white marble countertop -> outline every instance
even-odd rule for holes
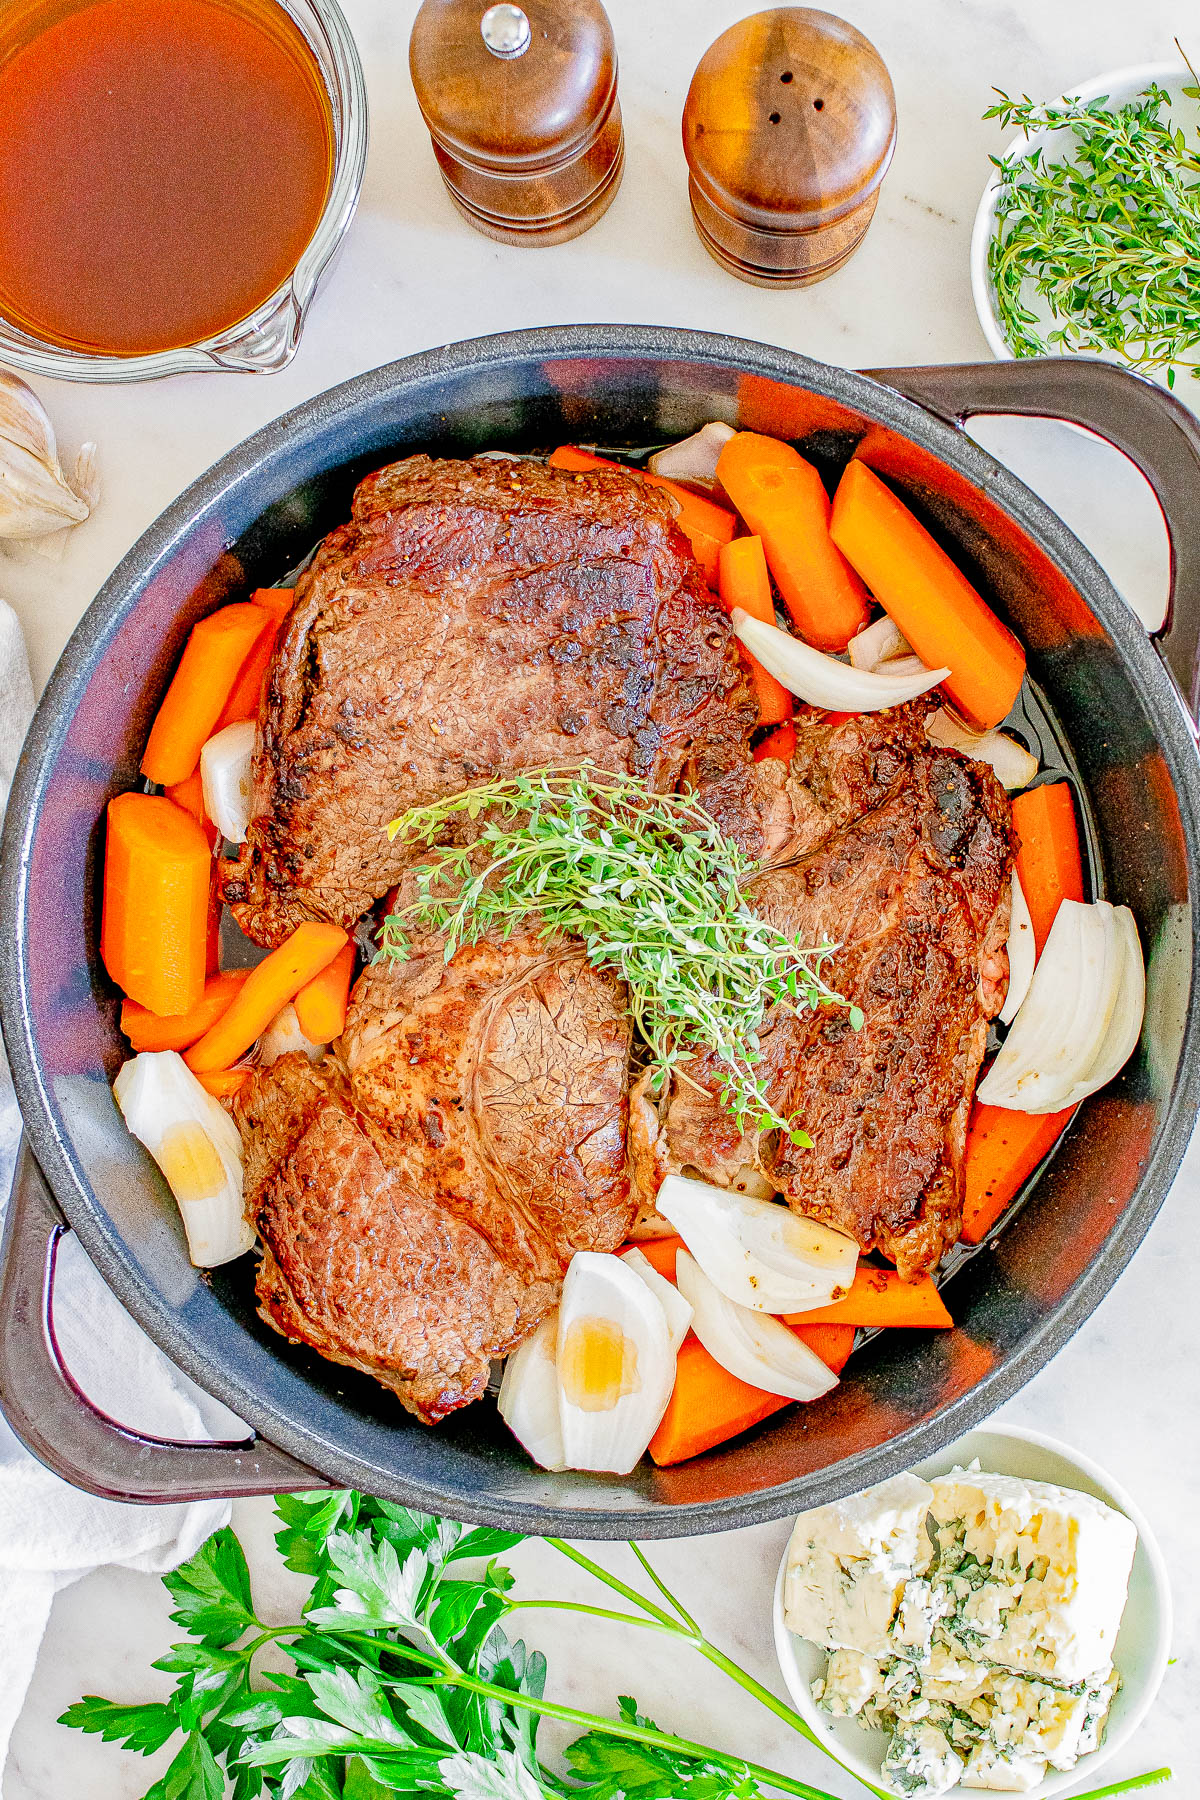
[[[216,375],[110,389],[41,383],[66,448],[97,439],[105,494],[98,515],[74,536],[64,562],[0,559],[0,591],[22,614],[39,685],[100,582],[157,513],[216,457],[271,417],[335,382],[407,352],[472,335],[543,323],[602,320],[690,325],[783,344],[834,363],[866,367],[985,358],[971,303],[967,259],[971,220],[999,135],[979,121],[992,84],[1047,97],[1106,69],[1167,57],[1182,14],[1165,0],[928,0],[902,9],[892,0],[857,0],[845,10],[885,55],[897,88],[901,140],[864,248],[837,277],[809,291],[767,292],[738,283],[709,260],[691,231],[677,121],[692,68],[712,38],[750,8],[747,0],[607,0],[619,47],[629,163],[622,191],[606,217],[584,238],[552,250],[510,250],[471,233],[445,199],[409,85],[405,49],[416,0],[349,0],[347,10],[365,61],[372,108],[372,148],[359,216],[290,369],[270,378]],[[1177,1574],[1176,1658],[1150,1720],[1107,1772],[1112,1779],[1169,1761],[1178,1771],[1172,1794],[1200,1796],[1188,1727],[1196,1717],[1198,1585],[1194,1549],[1200,1457],[1194,1400],[1195,1214],[1198,1151],[1133,1264],[1088,1324],[1003,1415],[1062,1436],[1106,1465],[1143,1503]],[[148,1669],[170,1640],[165,1594],[155,1578],[106,1569],[59,1595],[6,1771],[5,1800],[49,1800],[68,1792],[102,1800],[141,1795],[159,1767],[55,1726],[56,1715],[84,1690],[134,1700],[165,1692],[169,1679]],[[530,1634],[550,1655],[552,1693],[602,1711],[628,1690],[669,1729],[712,1742],[849,1796],[855,1785],[706,1665],[682,1668],[674,1649],[599,1621],[587,1634],[544,1613]],[[1145,620],[1161,616],[1166,563],[1164,531],[1147,488],[1109,448],[1053,424],[995,420],[978,433],[1049,499],[1090,544]],[[778,1690],[769,1623],[771,1585],[788,1526],[784,1521],[744,1532],[659,1546],[660,1565],[711,1634]],[[265,1615],[287,1616],[294,1580],[273,1560],[269,1501],[235,1507]],[[531,1589],[566,1597],[581,1586],[553,1551],[531,1542],[516,1557]]]

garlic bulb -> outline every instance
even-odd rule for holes
[[[87,520],[98,498],[94,443],[84,444],[77,457],[73,480],[68,480],[59,462],[53,428],[40,401],[24,381],[7,371],[0,369],[0,539],[44,539]]]

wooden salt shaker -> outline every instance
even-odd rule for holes
[[[760,286],[802,286],[821,280],[843,265],[865,236],[896,144],[896,112],[889,72],[872,44],[854,27],[825,11],[783,6],[742,20],[716,40],[698,64],[684,107],[683,134],[693,218],[701,241],[717,261],[742,279]]]
[[[553,245],[586,231],[615,198],[623,170],[624,150],[613,34],[600,0],[532,0],[486,7],[475,0],[423,0],[410,40],[410,67],[416,95],[448,193],[469,223],[493,239],[521,245]]]

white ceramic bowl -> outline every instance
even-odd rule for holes
[[[1106,94],[1114,105],[1126,103],[1154,82],[1171,94],[1171,118],[1190,132],[1200,115],[1200,104],[1182,95],[1184,85],[1194,85],[1194,78],[1184,65],[1173,61],[1135,66],[1113,71],[1067,90],[1068,97],[1090,101]],[[1010,361],[1014,356],[1001,327],[988,268],[988,250],[996,225],[996,198],[1000,184],[999,172],[994,172],[983,193],[975,219],[970,252],[972,293],[980,325],[996,358]],[[1003,154],[1006,159],[1042,144],[1050,144],[1055,134],[1041,133],[1032,138],[1021,132],[1006,145]],[[1176,381],[1177,394],[1194,385],[1187,379]],[[1034,296],[1032,303],[1035,311],[1042,311],[1041,302]]]
[[[1026,1800],[1045,1800],[1083,1782],[1094,1783],[1103,1764],[1132,1737],[1154,1701],[1167,1665],[1172,1627],[1172,1605],[1166,1565],[1146,1519],[1127,1493],[1095,1463],[1060,1442],[1038,1433],[995,1424],[970,1432],[940,1454],[917,1465],[914,1472],[927,1478],[977,1458],[985,1471],[1049,1482],[1090,1493],[1128,1516],[1137,1527],[1139,1541],[1131,1573],[1127,1601],[1114,1651],[1114,1664],[1123,1678],[1101,1746],[1068,1772],[1051,1772]],[[808,1725],[842,1765],[867,1783],[887,1787],[880,1772],[886,1741],[885,1733],[867,1731],[853,1718],[835,1718],[821,1710],[812,1699],[811,1684],[823,1671],[827,1652],[789,1633],[782,1616],[786,1553],[775,1586],[773,1617],[776,1649],[783,1678],[793,1703]],[[956,1800],[977,1800],[978,1790],[956,1786],[948,1792]]]

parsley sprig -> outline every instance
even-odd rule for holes
[[[806,946],[753,913],[745,894],[759,868],[687,794],[655,794],[636,779],[584,764],[572,769],[539,769],[468,789],[391,821],[388,836],[435,852],[414,870],[418,897],[383,922],[379,956],[402,961],[409,955],[411,926],[445,933],[445,959],[492,931],[506,939],[521,922],[536,916],[546,937],[563,932],[580,938],[590,963],[618,974],[627,986],[633,1020],[646,1045],[657,1091],[669,1073],[704,1048],[717,1060],[722,1101],[742,1127],[782,1128],[800,1145],[812,1144],[804,1130],[771,1107],[764,1078],[754,1073],[768,1009],[845,1003],[820,976],[835,945]],[[443,842],[460,820],[483,821],[470,844]],[[850,1024],[861,1026],[861,1010],[850,1007]]]
[[[1053,349],[1089,353],[1115,353],[1133,369],[1166,369],[1170,386],[1179,367],[1200,378],[1200,142],[1193,143],[1163,115],[1171,95],[1153,83],[1124,105],[1110,107],[1107,97],[1052,106],[1003,94],[983,115],[1028,134],[1068,132],[1071,140],[1065,156],[1049,145],[992,161],[1001,176],[996,202],[997,226],[989,246],[989,265],[1000,323],[1016,356],[1042,355]],[[1056,322],[1048,332],[1029,305],[1029,288],[1042,298]],[[1182,91],[1198,99],[1200,86]]]

